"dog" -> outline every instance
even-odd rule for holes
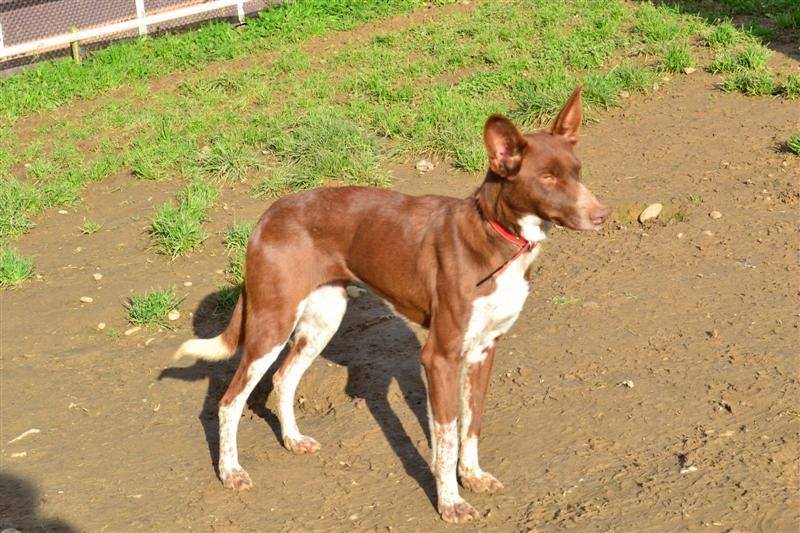
[[[273,377],[283,442],[295,454],[316,452],[321,444],[299,432],[294,413],[294,396],[300,378],[337,330],[347,307],[347,284],[361,281],[404,317],[430,330],[420,354],[426,380],[432,451],[431,467],[436,481],[438,510],[444,521],[462,523],[479,517],[479,512],[459,495],[458,482],[473,492],[494,492],[504,487],[500,481],[479,466],[478,447],[483,408],[498,340],[515,323],[529,292],[528,271],[554,224],[574,230],[598,230],[609,213],[580,180],[581,165],[574,152],[582,119],[581,86],[576,88],[550,127],[525,136],[503,115],[489,116],[482,134],[490,165],[482,185],[466,200],[434,195],[415,197],[387,190],[364,187],[320,188],[277,199],[263,214],[250,237],[245,260],[245,282],[226,331],[212,339],[189,339],[176,351],[176,358],[186,355],[208,360],[223,360],[241,348],[241,362],[219,405],[220,448],[218,469],[224,487],[242,491],[252,486],[251,478],[238,462],[236,435],[246,399],[291,339],[293,344]]]

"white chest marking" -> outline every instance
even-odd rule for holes
[[[513,325],[519,314],[529,293],[529,287],[525,275],[527,268],[540,252],[538,247],[521,256],[511,263],[505,271],[495,278],[495,290],[491,293],[475,300],[472,307],[472,312],[464,339],[463,352],[468,364],[482,363],[486,356],[485,349],[491,345],[497,337],[505,333]]]
[[[468,364],[482,363],[486,356],[485,349],[491,345],[497,337],[508,331],[517,318],[529,293],[529,286],[525,276],[525,272],[538,255],[541,249],[537,246],[512,262],[495,280],[495,291],[473,301],[472,311],[465,336],[462,352]],[[532,214],[522,218],[519,222],[522,237],[537,243],[547,238],[548,224]]]

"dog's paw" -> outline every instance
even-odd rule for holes
[[[220,474],[224,487],[238,491],[242,491],[250,489],[253,485],[253,483],[248,473],[240,467],[229,472]]]
[[[299,438],[284,437],[284,444],[288,450],[297,455],[304,454],[309,454],[317,452],[321,447],[320,443],[311,437],[306,436],[302,436]]]
[[[450,503],[439,503],[439,511],[444,521],[450,523],[463,523],[480,518],[479,512],[471,505],[463,499],[458,499],[460,500]]]
[[[460,475],[460,480],[463,487],[475,493],[481,493],[485,492],[492,493],[496,492],[504,488],[503,484],[496,478],[487,472],[480,471],[476,473],[468,473]]]

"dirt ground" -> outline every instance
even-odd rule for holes
[[[229,189],[212,217],[212,235],[202,252],[170,262],[152,253],[144,228],[153,207],[173,195],[179,184],[139,182],[123,176],[92,187],[81,204],[66,214],[50,213],[19,243],[20,252],[34,256],[41,279],[0,295],[1,395],[0,527],[23,530],[150,531],[430,531],[444,529],[519,531],[796,531],[800,524],[798,481],[800,386],[798,382],[798,217],[800,160],[781,145],[800,125],[798,102],[720,93],[714,77],[697,71],[585,128],[579,151],[589,186],[615,210],[615,221],[598,234],[555,231],[534,268],[531,296],[518,322],[499,347],[481,443],[481,464],[504,482],[506,489],[495,496],[463,494],[485,517],[467,526],[446,526],[435,511],[423,387],[416,355],[425,333],[397,318],[371,294],[352,301],[342,329],[302,381],[298,396],[301,430],[323,443],[316,456],[293,456],[280,446],[267,377],[252,396],[239,430],[240,459],[256,483],[252,491],[237,494],[223,489],[216,476],[216,406],[238,362],[209,363],[171,362],[171,353],[186,337],[215,334],[227,321],[209,303],[224,282],[222,232],[236,221],[254,220],[266,205]],[[186,297],[177,329],[113,336],[127,328],[122,305],[128,292],[173,285]],[[468,194],[479,181],[441,166],[421,176],[408,164],[393,167],[395,188],[410,193]],[[639,206],[658,201],[666,205],[661,220],[643,227],[630,217]],[[105,226],[95,235],[80,235],[77,228],[87,215]],[[9,442],[32,427],[41,432]]]

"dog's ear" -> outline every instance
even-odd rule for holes
[[[495,114],[489,117],[484,127],[484,142],[488,155],[491,170],[500,176],[506,178],[513,176],[520,170],[525,144],[525,140],[511,121],[500,114]]]
[[[577,144],[582,117],[582,112],[581,95],[582,85],[578,85],[551,126],[550,131],[554,134],[563,136],[573,145]]]

